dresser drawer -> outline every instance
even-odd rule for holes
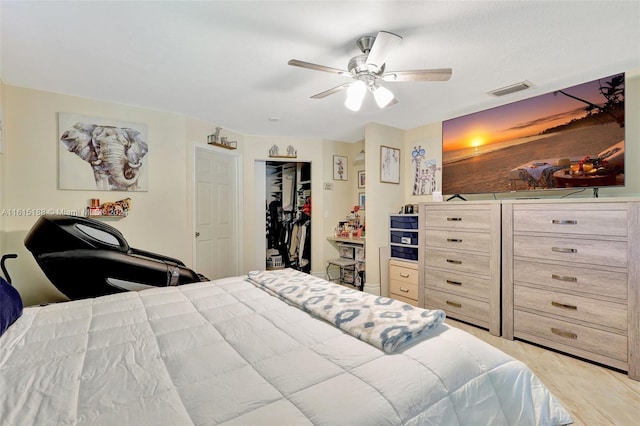
[[[578,292],[583,295],[606,296],[627,301],[627,274],[599,269],[587,269],[583,267],[575,267],[568,265],[543,264],[531,261],[514,260],[514,282],[519,283],[527,283],[538,284],[557,289]]]
[[[427,289],[425,292],[425,308],[430,309],[442,309],[449,316],[453,318],[457,318],[471,322],[485,327],[489,327],[489,303],[472,299],[463,296],[440,291]]]
[[[458,272],[462,272],[481,275],[487,277],[490,275],[490,257],[487,255],[483,255],[470,253],[430,249],[426,248],[424,255],[424,261],[426,267],[444,268],[451,271]]]
[[[389,290],[392,295],[397,295],[416,301],[418,300],[418,285],[416,284],[393,280],[390,280],[389,286],[390,288]]]
[[[489,279],[479,277],[476,275],[467,275],[457,274],[452,272],[426,268],[424,285],[428,288],[450,292],[477,299],[487,300],[490,292],[490,286]]]
[[[627,236],[627,212],[625,206],[623,210],[619,205],[612,204],[601,205],[599,210],[587,210],[585,204],[577,203],[565,206],[561,209],[555,209],[551,205],[549,210],[539,210],[517,209],[513,211],[514,232],[524,231],[529,232],[540,232],[560,234],[572,234],[614,236]]]
[[[425,215],[425,226],[429,228],[434,227],[448,229],[466,229],[489,230],[491,223],[491,212],[487,209],[461,209],[459,207],[450,209],[439,209],[427,208]]]
[[[523,286],[514,285],[514,302],[515,308],[522,308],[538,311],[582,321],[620,330],[621,333],[626,334],[628,326],[627,309],[626,303],[615,303],[590,298]]]
[[[542,259],[549,259],[566,262],[615,267],[627,267],[627,243],[622,241],[608,241],[579,239],[514,235],[513,240],[513,252],[515,257],[528,257]]]
[[[418,303],[417,300],[411,299],[401,295],[395,294],[390,294],[390,298],[395,299],[408,304],[414,306],[418,307]]]
[[[489,233],[475,232],[471,232],[460,230],[447,230],[427,229],[425,232],[425,246],[453,250],[465,250],[476,251],[486,253],[490,252],[491,242],[491,236]]]
[[[591,328],[521,311],[514,310],[514,333],[516,337],[528,340],[581,356],[586,356],[586,351],[627,363],[627,337],[619,334],[607,332]],[[577,349],[575,352],[568,350],[563,345]]]
[[[389,264],[389,279],[412,284],[417,285],[419,280],[418,275],[417,264],[413,264],[409,263],[396,261],[392,260]]]

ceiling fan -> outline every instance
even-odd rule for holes
[[[377,104],[381,108],[398,103],[392,92],[380,83],[385,82],[422,81],[445,81],[450,79],[452,72],[451,68],[404,71],[386,71],[386,65],[385,61],[390,52],[402,41],[402,37],[391,32],[381,31],[375,36],[364,36],[358,39],[356,43],[362,54],[352,57],[348,64],[348,71],[307,62],[295,59],[291,59],[288,64],[294,66],[315,70],[338,74],[353,78],[355,81],[349,82],[314,95],[310,98],[320,99],[346,89],[347,95],[345,106],[354,111],[359,111],[367,91],[372,93]]]

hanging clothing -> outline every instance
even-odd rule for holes
[[[293,227],[291,233],[291,240],[289,246],[289,258],[292,262],[296,260],[298,256],[299,250],[298,252],[299,230],[299,226],[297,222],[292,225]]]

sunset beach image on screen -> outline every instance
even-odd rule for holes
[[[512,191],[562,189],[578,187],[624,186],[624,145],[625,141],[624,90],[625,77],[622,73],[445,121],[442,128],[442,192],[449,195],[458,194],[493,193]]]

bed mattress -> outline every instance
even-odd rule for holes
[[[572,423],[569,414],[525,365],[465,332],[442,323],[423,339],[391,355],[260,289],[243,276],[173,287],[157,288],[25,309],[23,315],[0,339],[0,424],[5,425],[268,425],[481,425],[551,425]]]

